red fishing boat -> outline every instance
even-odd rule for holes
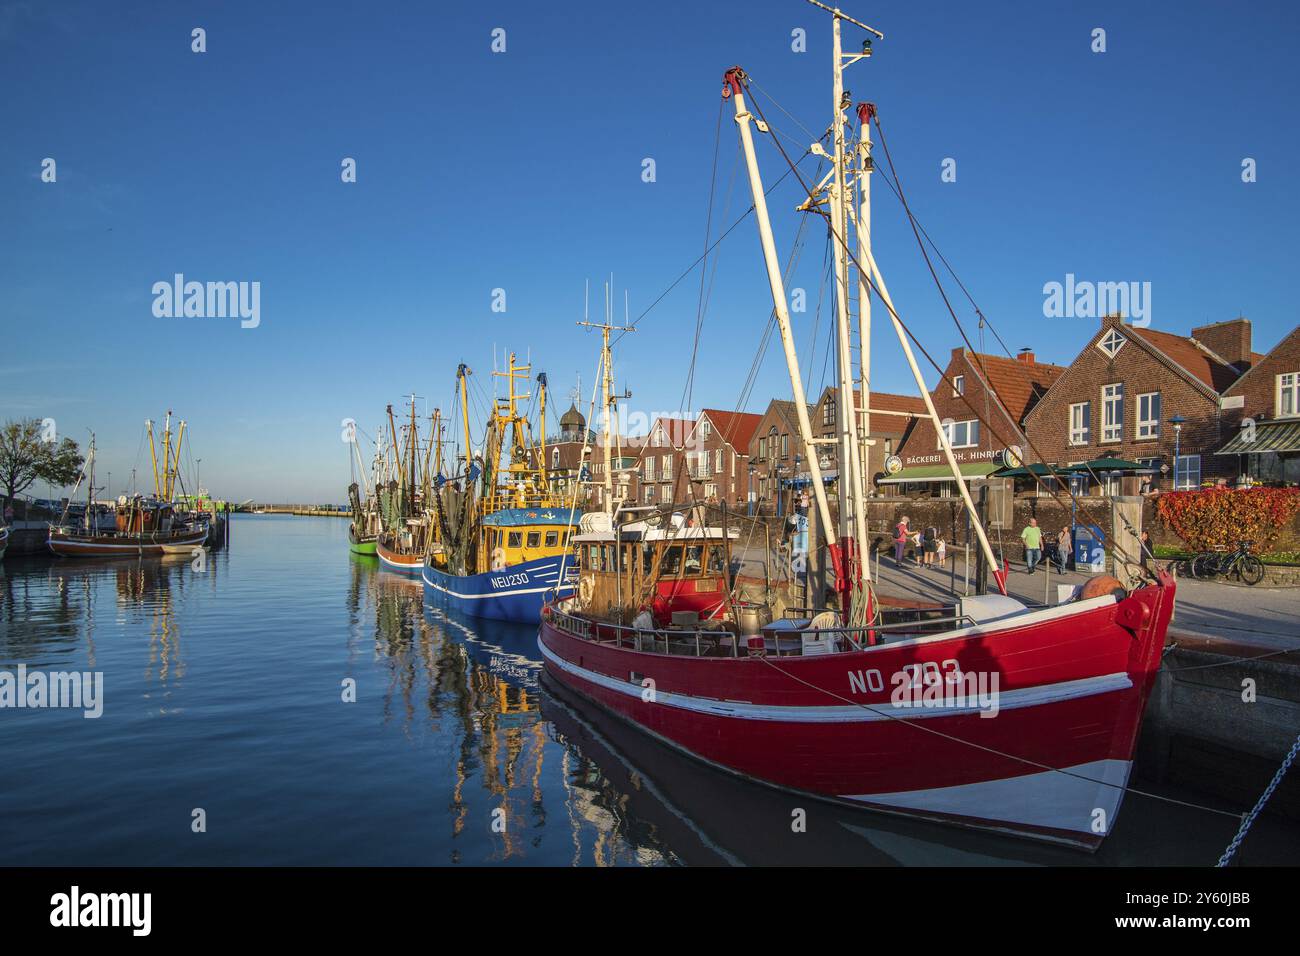
[[[869,57],[876,30],[812,0],[833,16],[834,119],[826,135],[809,149],[833,164],[799,209],[826,218],[834,249],[838,394],[835,438],[813,432],[791,328],[785,290],[754,146],[754,135],[771,129],[745,105],[749,78],[738,66],[725,73],[723,96],[734,104],[765,264],[814,495],[815,525],[831,536],[824,546],[834,577],[835,607],[821,607],[822,589],[807,586],[806,610],[766,588],[763,602],[745,601],[731,570],[732,531],[707,524],[702,508],[628,509],[585,516],[576,543],[580,570],[578,594],[545,606],[538,640],[548,675],[664,742],[727,771],[795,792],[871,808],[1094,849],[1112,828],[1127,786],[1145,705],[1158,669],[1174,604],[1175,581],[1164,571],[1139,578],[1135,554],[1119,561],[1120,543],[1112,541],[1119,578],[1099,576],[1055,605],[1032,606],[1007,595],[1006,566],[994,553],[900,319],[871,252],[869,222],[872,104],[850,111],[841,71]],[[855,381],[855,357],[867,356],[872,298],[887,310],[975,534],[972,545],[1002,592],[959,597],[944,605],[901,607],[875,591],[866,525],[866,435],[861,429],[870,396],[867,365]],[[839,501],[832,513],[815,445],[837,445]],[[841,20],[869,32],[861,53],[841,54]],[[859,307],[856,348],[850,302]],[[1032,448],[1014,420],[1008,425]],[[856,270],[857,296],[848,288]]]
[[[877,809],[1095,848],[1113,825],[1128,779],[1141,718],[1159,664],[1174,597],[1172,578],[1124,594],[1113,580],[1097,579],[1099,593],[1052,607],[1031,608],[1000,594],[965,597],[948,607],[879,609],[872,626],[840,627],[832,610],[812,619],[797,611],[773,622],[761,606],[729,601],[730,538],[710,526],[648,528],[639,521],[575,537],[581,555],[579,595],[544,609],[539,642],[547,671],[552,677],[685,753],[757,781]],[[618,589],[634,599],[649,596],[631,625],[617,623]]]

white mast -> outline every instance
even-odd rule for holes
[[[855,591],[859,576],[868,576],[866,519],[862,477],[863,471],[858,434],[859,424],[854,397],[853,361],[851,347],[851,318],[848,301],[848,242],[841,242],[833,249],[836,286],[839,398],[837,409],[839,440],[839,494],[840,508],[839,533],[842,557],[837,573],[846,576],[840,583],[840,593]],[[844,112],[848,105],[843,86],[844,58],[842,54],[840,14],[837,9],[833,15],[833,177],[830,192],[830,213],[835,233],[847,237],[848,205],[844,127]]]
[[[808,413],[806,396],[793,339],[785,289],[776,250],[762,182],[755,154],[751,124],[755,120],[745,107],[742,84],[744,73],[739,67],[734,67],[725,74],[723,96],[734,98],[735,112],[745,156],[757,224],[777,320],[792,387],[793,397],[802,439],[808,452],[810,475],[822,528],[830,529],[831,525],[830,511],[822,479],[822,473],[815,447],[821,441],[814,436]],[[760,125],[760,131],[766,132],[766,125]]]
[[[617,398],[612,393],[612,355],[609,337],[611,331],[630,332],[635,330],[629,325],[618,327],[612,325],[611,286],[606,284],[606,316],[604,322],[598,325],[589,321],[584,308],[584,320],[576,323],[580,326],[598,328],[602,331],[602,392],[605,417],[603,441],[604,463],[603,488],[604,506],[607,514],[613,514],[612,434],[615,418],[613,406]]]

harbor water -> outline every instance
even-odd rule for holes
[[[1130,792],[1106,845],[1093,855],[824,804],[737,779],[678,755],[592,706],[550,686],[542,675],[534,627],[478,622],[424,603],[421,585],[348,552],[345,520],[260,514],[235,517],[229,548],[196,562],[185,556],[148,560],[7,560],[0,571],[0,671],[101,673],[103,713],[93,718],[74,708],[0,708],[0,864],[556,865],[1212,865],[1237,829],[1237,819],[1203,809],[1240,810],[1197,791],[1147,785],[1139,766],[1132,785],[1170,799]],[[1260,819],[1236,857],[1240,864],[1281,864],[1300,858],[1300,826],[1267,816]]]

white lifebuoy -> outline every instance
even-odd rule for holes
[[[579,592],[581,600],[584,604],[590,603],[594,590],[594,584],[591,578],[585,577],[580,579],[579,588]]]
[[[498,547],[491,552],[491,562],[490,567],[493,572],[505,571],[507,565],[505,552],[502,548]]]

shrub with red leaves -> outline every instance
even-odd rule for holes
[[[1160,495],[1156,503],[1157,517],[1183,540],[1191,551],[1212,551],[1216,546],[1235,547],[1239,540],[1254,540],[1256,552],[1265,552],[1300,510],[1300,488],[1261,488],[1241,489],[1218,488],[1192,491],[1168,492]]]

